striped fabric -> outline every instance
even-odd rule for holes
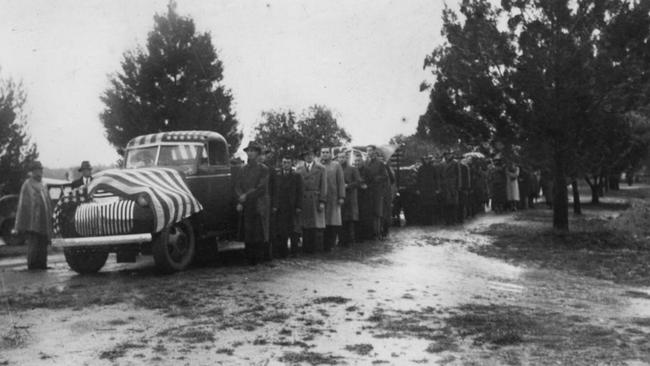
[[[169,132],[163,132],[139,136],[129,141],[126,148],[130,148],[142,145],[156,144],[162,142],[174,142],[178,141],[191,142],[204,142],[210,139],[219,139],[223,140],[223,137],[218,133],[211,131],[171,131]]]
[[[88,188],[91,196],[97,191],[103,190],[135,201],[140,194],[144,193],[154,213],[155,223],[155,232],[159,232],[167,226],[178,222],[202,210],[202,206],[189,190],[179,172],[173,169],[153,167],[147,168],[120,170],[109,170],[103,171],[96,175]]]
[[[133,228],[133,214],[135,202],[131,200],[121,200],[116,202],[106,203],[91,203],[80,205],[75,212],[75,229],[79,235],[84,236],[119,235],[130,233]]]

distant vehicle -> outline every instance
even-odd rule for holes
[[[11,234],[14,227],[17,208],[19,200],[19,195],[15,194],[11,194],[0,197],[0,235],[6,245],[20,245],[24,244],[24,238],[20,235]],[[69,190],[71,182],[60,180],[45,178],[43,178],[43,182],[48,190],[52,204],[55,204],[66,190]]]
[[[176,131],[139,136],[130,141],[125,150],[124,169],[107,170],[95,175],[88,189],[88,197],[78,200],[64,197],[58,219],[61,237],[53,240],[53,246],[62,247],[69,266],[78,273],[91,273],[99,271],[105,263],[110,252],[117,253],[117,262],[135,262],[137,254],[152,254],[156,265],[163,273],[185,270],[194,261],[199,245],[214,250],[218,240],[230,240],[236,237],[238,222],[232,184],[234,175],[239,171],[238,167],[231,168],[227,142],[219,133],[208,131]]]

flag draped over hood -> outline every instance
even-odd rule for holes
[[[162,231],[165,227],[180,221],[202,210],[202,206],[190,191],[179,172],[173,169],[156,167],[149,168],[118,170],[116,169],[103,171],[95,175],[91,183],[88,187],[88,191],[91,197],[96,191],[107,191],[119,196],[135,200],[142,194],[154,212],[156,232]]]

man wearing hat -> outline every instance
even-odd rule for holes
[[[260,146],[254,142],[250,142],[248,146],[244,149],[248,156],[247,164],[243,166],[237,178],[234,186],[237,199],[237,211],[241,214],[240,227],[240,236],[242,236],[245,246],[246,255],[250,264],[255,265],[263,259],[265,250],[264,245],[269,242],[268,231],[268,180],[269,175],[268,168],[258,160],[262,150]]]
[[[327,179],[325,167],[314,161],[314,151],[308,150],[302,153],[301,157],[305,162],[298,167],[296,172],[302,176],[303,180],[303,187],[302,212],[301,216],[303,232],[303,251],[306,253],[312,253],[323,247],[323,231],[326,225],[325,214],[325,207],[327,200]]]
[[[83,161],[78,171],[81,172],[81,177],[73,181],[71,185],[72,189],[84,186],[88,186],[92,180],[92,168],[89,161]]]
[[[43,168],[41,162],[35,161],[30,165],[30,176],[23,184],[20,193],[19,201],[17,209],[14,231],[24,235],[27,246],[27,265],[30,270],[47,268],[47,246],[51,238],[52,232],[52,208],[48,193],[42,182]]]

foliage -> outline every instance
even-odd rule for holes
[[[298,158],[301,151],[316,149],[323,147],[333,147],[343,145],[351,141],[350,136],[338,123],[331,110],[324,106],[314,105],[298,116],[292,110],[282,111],[266,111],[262,113],[262,120],[255,128],[256,133],[254,138],[257,142],[274,151],[277,155]]]
[[[491,150],[512,159],[524,158],[553,173],[555,184],[554,213],[554,228],[568,229],[567,177],[586,174],[591,166],[611,163],[597,157],[625,155],[630,129],[625,127],[623,115],[635,109],[648,93],[647,44],[649,30],[648,3],[631,3],[627,1],[583,0],[575,1],[503,0],[500,7],[487,0],[463,0],[458,14],[446,7],[443,14],[443,34],[447,41],[425,59],[425,67],[432,71],[437,79],[430,92],[430,104],[419,122],[417,135],[447,144],[457,139],[469,145],[490,144]],[[616,136],[616,143],[606,142]]]
[[[22,84],[9,79],[0,79],[0,173],[0,195],[7,193],[18,193],[23,180],[27,174],[29,164],[38,158],[37,146],[31,143],[26,131],[27,118],[24,110],[26,97]]]
[[[148,35],[146,50],[140,48],[124,53],[121,72],[110,77],[110,86],[101,98],[106,107],[100,116],[105,127],[108,140],[119,150],[132,138],[138,135],[165,131],[198,129],[217,131],[227,139],[231,153],[238,149],[242,135],[237,129],[238,123],[231,108],[232,94],[222,83],[224,69],[213,45],[209,33],[197,33],[194,22],[191,18],[177,14],[175,2],[171,2],[165,15],[154,15],[154,28]]]

